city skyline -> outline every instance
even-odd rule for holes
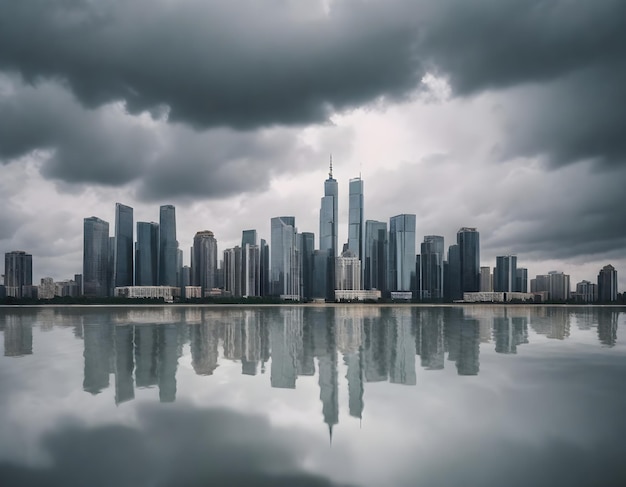
[[[327,172],[329,153],[333,153],[333,175],[338,183],[338,251],[348,238],[349,180],[361,175],[365,183],[363,220],[387,221],[395,214],[416,214],[416,245],[424,235],[440,235],[451,245],[459,227],[476,227],[481,233],[481,265],[494,265],[496,256],[516,254],[530,277],[558,269],[570,275],[572,283],[596,279],[598,270],[610,263],[618,270],[618,289],[626,289],[625,153],[622,139],[625,61],[620,20],[626,16],[624,3],[607,0],[597,5],[510,1],[478,3],[470,7],[453,0],[395,0],[362,4],[354,0],[250,5],[250,16],[243,16],[228,2],[181,1],[176,12],[140,1],[40,5],[35,9],[2,0],[0,5],[10,28],[0,31],[0,196],[0,254],[20,249],[33,255],[33,276],[65,279],[81,271],[83,218],[95,215],[115,226],[113,202],[134,208],[134,221],[158,221],[158,205],[176,206],[177,237],[187,266],[194,234],[204,229],[213,230],[221,250],[239,245],[242,229],[256,228],[260,237],[270,240],[269,221],[276,215],[295,215],[299,232],[315,232],[318,247],[321,186]],[[89,30],[80,22],[55,23],[57,19],[86,19],[99,27]],[[50,36],[68,40],[53,46],[45,40]],[[154,25],[168,24],[168,37]],[[181,39],[181,43],[164,43],[165,37]],[[154,48],[162,53],[157,63],[151,53]]]

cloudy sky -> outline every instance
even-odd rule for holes
[[[385,220],[398,213],[416,213],[418,242],[427,234],[445,235],[446,245],[453,244],[460,226],[475,226],[481,233],[481,264],[494,266],[496,255],[515,253],[532,275],[558,269],[571,273],[572,284],[583,279],[595,280],[600,267],[610,262],[618,269],[621,292],[626,286],[626,3],[621,0],[155,0],[0,0],[0,252],[22,249],[33,254],[35,280],[48,275],[60,280],[82,271],[82,218],[94,215],[113,223],[115,201],[135,207],[135,221],[158,221],[160,204],[176,204],[179,240],[187,265],[192,238],[197,230],[213,230],[221,250],[239,243],[242,229],[254,228],[268,241],[270,217],[293,214],[300,231],[318,232],[319,206],[331,152],[340,191],[340,241],[346,241],[348,180],[361,174],[365,183],[365,219]]]

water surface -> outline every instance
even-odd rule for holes
[[[67,486],[102,485],[129,486],[230,485],[379,486],[626,485],[626,389],[625,316],[623,308],[469,306],[465,307],[351,306],[317,307],[65,307],[0,309],[0,457],[0,485]]]

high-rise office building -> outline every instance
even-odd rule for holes
[[[258,245],[246,243],[241,249],[242,255],[242,260],[241,295],[244,297],[260,296],[260,266],[261,262],[260,257],[260,249]]]
[[[364,260],[363,259],[364,274],[364,288],[381,290],[383,292],[387,291],[388,265],[388,244],[387,223],[373,220],[366,220],[365,225]]]
[[[114,254],[113,277],[113,287],[133,286],[133,208],[116,202],[115,215],[115,239]]]
[[[605,266],[599,271],[597,283],[598,283],[598,300],[601,302],[613,302],[617,300],[617,270],[610,264]]]
[[[447,301],[454,301],[463,299],[463,293],[461,285],[461,265],[460,248],[459,244],[449,245],[448,254],[448,259],[446,267],[447,271],[444,275],[444,296]]]
[[[295,222],[295,218],[291,216],[276,217],[271,219],[271,280],[272,294],[280,296],[284,299],[295,300],[300,300],[300,282],[301,262],[297,245]]]
[[[158,270],[159,248],[159,224],[154,222],[137,222],[137,240],[135,248],[135,285],[140,286],[154,286],[158,285]]]
[[[461,292],[478,292],[480,289],[480,255],[479,232],[474,228],[463,227],[457,233],[457,243],[459,246],[461,275],[460,273],[461,285]]]
[[[505,256],[496,256],[496,266],[494,270],[494,281],[493,283],[495,292],[516,292],[517,266],[517,257],[514,255],[509,255]]]
[[[565,301],[569,299],[571,290],[570,285],[570,276],[558,271],[551,271],[548,273],[549,279],[549,299],[553,301]]]
[[[206,230],[196,233],[193,240],[192,255],[192,281],[193,285],[202,287],[203,296],[216,286],[217,281],[216,277],[217,271],[217,242],[212,231]]]
[[[242,296],[242,277],[243,273],[242,262],[242,251],[241,247],[237,246],[236,247],[224,250],[223,256],[224,256],[223,266],[224,278],[224,291],[232,296],[238,297]]]
[[[314,233],[310,232],[303,232],[297,235],[299,240],[298,245],[300,251],[301,265],[301,280],[302,284],[301,291],[301,295],[303,300],[307,301],[313,299],[314,265]]]
[[[444,258],[444,237],[434,235],[424,236],[424,241],[421,245],[420,261],[420,268],[415,270],[419,273],[419,294],[421,299],[436,300],[440,300],[444,298],[443,287],[443,278],[444,268],[443,264]]]
[[[169,286],[178,286],[178,243],[176,239],[176,224],[175,207],[171,205],[164,205],[160,207],[159,242],[159,272],[158,281],[160,285]]]
[[[349,180],[349,218],[348,241],[348,249],[361,261],[364,254],[363,248],[364,214],[364,187],[362,178],[360,177]]]
[[[491,272],[490,266],[480,266],[480,292],[493,292],[493,278]]]
[[[332,258],[336,257],[338,249],[338,185],[337,180],[333,178],[332,167],[332,157],[330,163],[329,175],[328,179],[324,181],[324,195],[321,199],[320,218],[320,241],[319,250],[330,250]]]
[[[389,235],[389,289],[392,291],[411,291],[415,278],[415,268],[416,254],[415,250],[416,240],[416,215],[412,214],[402,214],[390,218]]]
[[[598,288],[597,284],[591,282],[586,280],[584,280],[576,284],[576,300],[582,302],[588,303],[592,303],[598,301]]]
[[[5,253],[5,264],[4,281],[6,296],[10,297],[23,298],[23,286],[32,286],[32,255],[22,251],[13,251]]]
[[[527,268],[517,268],[516,273],[516,287],[515,292],[528,293],[528,272]]]
[[[110,291],[110,279],[111,275],[110,268],[110,250],[109,223],[96,217],[84,218],[83,273],[83,295],[90,297],[106,297]]]
[[[335,290],[361,290],[361,263],[357,257],[350,250],[346,250],[341,256],[336,258],[336,271]]]
[[[242,237],[241,248],[244,248],[246,244],[251,245],[257,245],[257,232],[254,228],[249,230],[243,230],[242,233]]]
[[[270,280],[270,264],[269,266],[270,254],[269,247],[265,239],[261,239],[260,242],[260,287],[260,296],[267,296],[271,295]]]

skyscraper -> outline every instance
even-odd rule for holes
[[[261,295],[261,250],[257,244],[257,233],[255,229],[242,231],[242,243],[241,247],[242,257],[242,263],[241,292],[244,297]]]
[[[159,224],[154,222],[137,222],[137,236],[135,262],[135,285],[140,286],[154,286],[158,285],[158,279],[159,239]]]
[[[496,266],[494,270],[494,279],[493,286],[495,292],[516,292],[517,284],[516,286],[517,272],[517,257],[514,255],[509,255],[505,256],[496,256]]]
[[[411,291],[411,285],[414,281],[415,277],[415,261],[416,257],[415,244],[416,215],[412,214],[402,214],[390,218],[389,243],[389,289],[392,291]]]
[[[479,292],[480,288],[480,257],[479,232],[474,228],[463,227],[457,233],[457,244],[459,245],[460,257],[460,266],[461,292]]]
[[[461,267],[460,248],[459,244],[449,245],[448,254],[448,259],[446,267],[447,271],[444,275],[444,296],[447,301],[454,301],[463,299],[463,294],[461,286]]]
[[[235,297],[242,296],[242,277],[243,273],[242,264],[242,248],[236,245],[234,248],[226,249],[223,254],[224,262],[223,266],[224,278],[224,291]]]
[[[490,268],[489,266],[480,266],[480,292],[493,292],[493,280]]]
[[[528,272],[527,268],[517,268],[516,273],[516,287],[515,292],[528,293]]]
[[[271,294],[270,281],[270,267],[269,262],[270,256],[269,247],[265,239],[261,239],[260,242],[260,296],[268,296]]]
[[[617,300],[617,270],[610,264],[605,266],[599,271],[598,278],[598,298],[600,302],[613,302]]]
[[[324,195],[321,199],[320,218],[320,241],[319,250],[330,250],[330,254],[333,259],[336,257],[338,244],[338,182],[333,178],[332,167],[332,156],[331,158],[328,178],[324,183]]]
[[[83,295],[90,297],[105,297],[109,294],[110,281],[110,272],[109,223],[96,217],[84,218],[83,273]]]
[[[176,239],[176,226],[175,207],[171,205],[164,205],[160,207],[159,244],[159,274],[158,279],[159,285],[172,286],[177,286],[177,276],[178,272],[177,265],[177,260],[178,243]]]
[[[113,287],[133,286],[133,208],[116,202],[115,215],[115,241],[114,254],[113,277]]]
[[[207,230],[196,233],[193,240],[192,255],[192,281],[193,285],[202,287],[203,296],[209,291],[216,286],[217,262],[217,242],[212,231]]]
[[[18,298],[23,297],[23,286],[32,286],[32,255],[22,251],[13,251],[5,253],[5,280],[6,296]]]
[[[301,263],[301,280],[302,284],[301,295],[303,300],[309,300],[313,298],[314,266],[314,234],[311,232],[303,232],[298,234]]]
[[[443,264],[444,258],[444,237],[434,235],[424,236],[424,241],[421,245],[420,264],[420,280],[420,295],[421,299],[439,300],[443,299],[443,276],[444,268]]]
[[[388,246],[387,223],[373,220],[366,220],[365,225],[364,260],[363,259],[364,274],[364,289],[377,289],[383,292],[387,291],[387,280],[388,268],[387,264],[388,256]]]
[[[271,218],[271,280],[272,294],[280,296],[284,299],[296,300],[300,300],[300,258],[297,246],[296,230],[295,225],[295,218],[291,216],[283,216]]]
[[[363,188],[363,180],[359,177],[349,180],[349,218],[348,241],[348,249],[361,261],[364,253],[363,248],[364,199]]]
[[[246,244],[253,245],[257,245],[257,232],[254,228],[249,230],[243,230],[242,233],[242,238],[241,247],[244,248]]]

